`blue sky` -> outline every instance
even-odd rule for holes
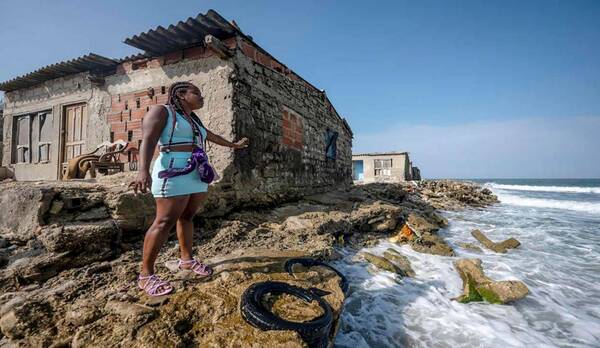
[[[355,152],[399,150],[409,151],[415,164],[420,166],[425,177],[600,177],[600,9],[600,1],[469,1],[465,0],[447,1],[283,1],[24,1],[2,0],[0,6],[0,82],[49,64],[93,52],[117,59],[138,51],[122,43],[124,38],[160,25],[166,26],[212,8],[228,19],[233,19],[263,47],[319,88],[325,89],[337,109],[349,122],[355,133],[354,148]]]

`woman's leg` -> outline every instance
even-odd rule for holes
[[[177,221],[177,235],[180,247],[180,258],[183,260],[189,260],[193,259],[192,251],[193,243],[193,218],[207,196],[207,193],[196,193],[191,195],[184,210]],[[188,268],[192,266],[183,264],[181,268]]]
[[[180,196],[168,198],[156,198],[156,218],[146,233],[144,241],[143,254],[142,275],[146,276],[154,273],[154,265],[160,249],[167,239],[170,231],[177,221],[179,217],[185,209],[190,198],[189,194],[184,196]]]

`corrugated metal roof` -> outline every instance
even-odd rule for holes
[[[181,21],[175,25],[170,25],[166,29],[161,26],[125,39],[124,43],[145,51],[148,53],[157,55],[166,53],[195,46],[204,45],[204,39],[206,35],[210,34],[221,40],[232,37],[241,32],[233,25],[214,10],[209,10],[205,15],[200,14],[194,18],[188,18],[185,22]]]
[[[0,83],[0,90],[7,92],[36,85],[52,79],[82,72],[87,71],[106,70],[115,66],[119,63],[112,59],[107,58],[90,52],[89,54],[73,59],[53,64],[46,66],[27,74]]]

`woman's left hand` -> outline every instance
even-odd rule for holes
[[[249,139],[245,137],[233,144],[235,145],[234,148],[236,149],[240,149],[247,148],[249,144]]]

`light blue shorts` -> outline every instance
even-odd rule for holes
[[[191,157],[191,152],[171,152],[169,153],[161,152],[155,161],[151,171],[152,183],[151,191],[154,197],[163,198],[198,193],[207,192],[208,188],[208,184],[200,180],[200,176],[196,170],[194,170],[186,175],[182,175],[170,178],[160,179],[157,174],[164,169],[173,168],[184,168],[187,164],[187,160]]]

